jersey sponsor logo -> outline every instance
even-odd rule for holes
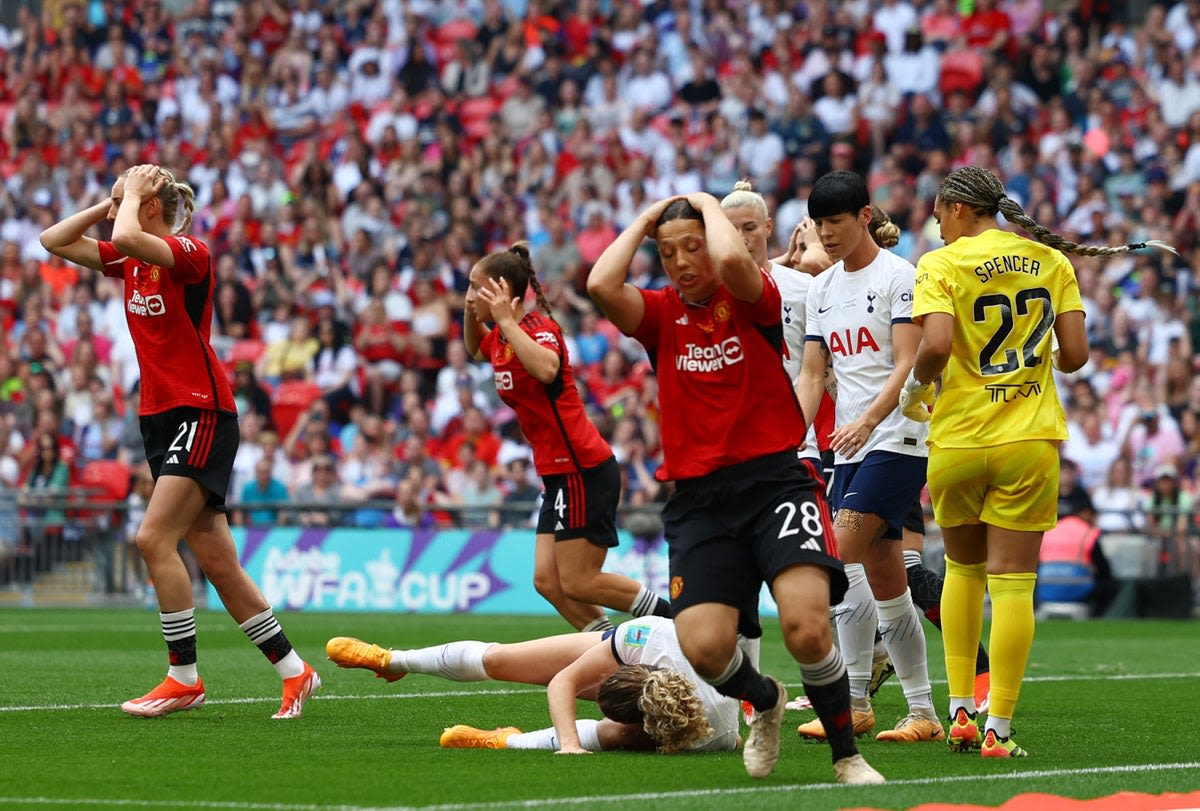
[[[135,289],[132,293],[127,303],[128,312],[134,315],[146,317],[162,316],[166,314],[165,302],[160,294],[145,296],[139,291]]]
[[[913,302],[913,290],[907,290],[902,292],[900,298],[902,302]]]
[[[878,352],[880,348],[869,329],[865,326],[860,326],[854,336],[848,328],[840,332],[836,331],[831,334],[828,343],[830,352],[844,357],[859,354],[866,350]]]
[[[187,237],[178,237],[177,240],[180,246],[186,254],[197,250],[197,247],[194,242]]]
[[[1007,403],[1023,398],[1031,398],[1041,394],[1041,385],[1036,381],[1028,381],[1018,384],[987,384],[984,389],[989,392],[992,403],[1002,402]]]
[[[560,345],[556,335],[552,332],[548,331],[537,331],[534,336],[536,342],[540,344],[548,344],[557,347]]]
[[[511,391],[514,387],[514,381],[512,372],[508,371],[498,371],[494,373],[494,383],[497,391]]]
[[[741,362],[744,358],[740,337],[734,336],[718,344],[710,346],[701,346],[691,343],[687,344],[682,355],[677,356],[676,363],[677,370],[688,372],[715,372]]]

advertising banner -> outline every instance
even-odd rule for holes
[[[232,528],[241,563],[276,610],[343,611],[370,611],[408,613],[554,614],[554,610],[533,588],[534,533],[527,529],[499,530],[308,529],[296,527],[236,529]],[[609,551],[604,571],[624,574],[665,596],[669,593],[666,544],[660,538],[648,543],[622,532],[620,545]],[[765,616],[776,616],[775,606],[764,588],[760,609]],[[220,604],[214,589],[209,585],[209,604]]]

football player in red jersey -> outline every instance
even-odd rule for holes
[[[612,625],[601,606],[642,615],[670,616],[670,603],[629,577],[601,571],[609,548],[617,545],[615,514],[620,495],[620,471],[611,449],[587,417],[575,384],[562,332],[538,283],[527,244],[522,242],[483,257],[470,271],[464,318],[464,342],[472,357],[492,363],[497,394],[512,408],[533,449],[535,466],[545,488],[536,534],[534,587],[578,630],[602,630]],[[524,299],[530,286],[544,312],[525,312]]]
[[[739,233],[710,194],[697,194],[658,201],[641,214],[603,253],[588,276],[588,292],[617,327],[645,345],[658,373],[664,459],[658,477],[676,480],[676,490],[664,507],[663,518],[670,551],[671,594],[681,648],[699,675],[725,695],[751,702],[757,711],[742,756],[751,777],[767,777],[778,760],[786,691],[776,679],[760,674],[737,646],[739,618],[756,610],[762,583],[768,583],[778,606],[787,649],[798,662],[807,695],[828,730],[837,780],[846,783],[878,783],[884,780],[858,753],[850,725],[848,677],[839,653],[833,645],[827,617],[831,600],[838,602],[847,586],[821,484],[797,455],[807,429],[782,362],[783,340],[780,291],[770,275],[756,264]],[[626,282],[629,265],[643,238],[654,237],[672,288],[643,291]]]
[[[140,422],[146,453],[156,485],[135,539],[156,588],[162,631],[170,654],[167,678],[147,695],[123,703],[122,710],[136,716],[158,716],[203,705],[205,690],[198,673],[192,583],[176,546],[184,537],[230,614],[276,668],[283,680],[283,703],[274,718],[299,718],[305,701],[322,683],[314,670],[296,654],[262,593],[240,565],[227,520],[225,499],[239,438],[237,413],[232,390],[210,344],[214,281],[207,245],[183,234],[190,223],[194,206],[192,189],[158,166],[141,164],[125,172],[113,185],[111,197],[42,231],[40,242],[52,254],[124,281],[127,319],[141,370]],[[112,242],[100,242],[84,233],[106,218],[114,221]]]

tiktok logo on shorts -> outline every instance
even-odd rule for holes
[[[735,336],[715,345],[705,346],[689,343],[685,346],[683,354],[677,356],[677,370],[688,372],[716,372],[740,362],[745,358],[739,337]]]

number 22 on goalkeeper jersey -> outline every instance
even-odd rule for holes
[[[1005,231],[989,229],[979,236],[958,238],[953,243],[924,255],[918,262],[914,292],[913,319],[935,312],[948,313],[955,319],[952,345],[929,433],[929,444],[945,448],[987,447],[1027,439],[1063,440],[1067,435],[1065,416],[1055,389],[1050,355],[1054,321],[1060,313],[1084,310],[1073,267],[1064,254],[1055,249]]]

